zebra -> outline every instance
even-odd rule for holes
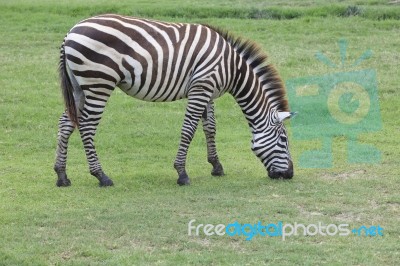
[[[190,180],[185,167],[188,149],[199,122],[201,119],[207,143],[207,158],[212,167],[212,176],[224,176],[224,170],[219,160],[215,143],[216,127],[214,112],[214,100],[228,92],[232,95],[242,110],[252,133],[252,150],[264,165],[270,178],[278,178],[289,179],[293,177],[293,165],[288,146],[288,134],[282,121],[294,115],[289,111],[283,83],[273,66],[266,63],[267,57],[255,43],[235,37],[228,32],[209,25],[182,23],[168,23],[155,20],[110,14],[96,16],[83,20],[74,26],[65,37],[60,48],[59,72],[61,87],[66,109],[59,119],[56,156],[54,169],[58,177],[56,185],[61,187],[72,185],[66,174],[67,149],[69,136],[78,128],[84,147],[91,175],[97,178],[100,186],[112,186],[113,182],[103,171],[94,147],[94,137],[107,102],[114,89],[118,87],[128,95],[145,101],[156,102],[169,102],[186,98],[187,105],[181,132],[181,138],[174,165],[178,175],[177,185],[190,185]]]

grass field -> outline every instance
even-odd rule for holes
[[[243,1],[239,0],[207,1],[70,1],[64,4],[45,0],[23,1],[2,1],[0,9],[0,265],[262,265],[266,264],[277,265],[397,265],[400,260],[400,165],[400,84],[400,6],[380,0],[311,1]],[[360,64],[357,69],[376,69],[382,125],[381,131],[360,134],[360,140],[379,148],[383,159],[377,164],[348,164],[346,158],[346,136],[339,135],[333,139],[333,167],[326,169],[305,169],[297,162],[301,153],[319,143],[291,139],[291,150],[295,165],[295,175],[292,181],[276,181],[266,178],[266,170],[250,150],[251,134],[238,106],[229,95],[216,101],[217,145],[226,176],[217,178],[210,175],[211,168],[207,162],[204,136],[199,129],[190,148],[187,165],[192,185],[178,188],[173,163],[178,144],[186,101],[170,103],[150,103],[134,100],[117,89],[110,99],[96,136],[96,147],[105,172],[113,179],[115,186],[107,189],[99,188],[96,179],[89,174],[83,148],[78,134],[72,135],[69,148],[68,174],[73,184],[68,188],[55,187],[56,176],[53,171],[58,119],[64,108],[58,83],[57,67],[61,40],[75,23],[91,15],[108,12],[144,16],[170,21],[206,23],[224,28],[260,44],[285,80],[328,73],[333,71],[314,58],[315,53],[320,50],[335,62],[341,61],[337,41],[342,38],[348,41],[348,61],[353,62],[367,49],[373,50],[373,57]],[[380,225],[384,230],[384,236],[293,236],[284,241],[277,237],[256,236],[249,242],[242,236],[188,236],[188,222],[194,218],[198,224],[256,223],[260,221],[267,223],[339,224],[346,223],[353,227]],[[314,113],[299,113],[310,117]]]

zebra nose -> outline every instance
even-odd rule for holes
[[[289,169],[283,170],[278,170],[272,169],[269,171],[268,172],[268,176],[272,179],[290,179],[293,177],[294,173],[293,169],[293,165],[291,161],[289,161],[288,168]]]

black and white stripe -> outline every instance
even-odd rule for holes
[[[179,174],[178,185],[188,184],[189,180],[185,168],[187,150],[201,118],[207,141],[208,160],[213,166],[212,175],[224,175],[223,168],[219,161],[215,145],[215,124],[213,100],[228,92],[236,99],[247,119],[253,135],[253,150],[262,161],[271,177],[292,178],[293,172],[287,142],[287,135],[282,120],[289,117],[284,88],[281,81],[272,66],[266,64],[266,58],[253,43],[234,38],[228,34],[212,27],[198,24],[166,23],[158,21],[113,15],[102,15],[81,21],[70,30],[61,46],[60,67],[61,84],[67,111],[60,117],[57,155],[55,169],[58,175],[57,186],[68,186],[70,182],[66,175],[66,166],[68,138],[78,126],[86,153],[91,174],[98,178],[102,186],[112,185],[112,181],[103,172],[96,154],[94,143],[94,136],[106,104],[115,87],[118,87],[130,96],[147,101],[169,102],[187,97],[188,103],[181,133],[181,140],[174,166]]]

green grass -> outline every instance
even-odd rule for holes
[[[123,1],[112,3],[108,1],[71,1],[67,4],[56,4],[51,1],[37,0],[33,1],[1,1],[0,32],[0,210],[0,265],[130,265],[153,264],[170,265],[189,264],[206,265],[261,264],[282,265],[297,264],[394,265],[399,261],[400,221],[399,149],[400,79],[398,64],[400,57],[399,47],[400,35],[399,8],[384,1],[340,1],[332,6],[329,1],[272,1],[267,4],[262,1],[163,1]],[[344,38],[348,41],[348,61],[352,62],[368,49],[373,50],[374,56],[360,65],[358,69],[374,68],[377,72],[380,105],[383,127],[381,131],[361,134],[360,139],[378,148],[383,153],[380,164],[348,164],[346,160],[346,136],[337,136],[333,142],[334,167],[327,169],[302,169],[297,162],[302,151],[319,145],[316,140],[302,141],[291,139],[291,149],[295,164],[295,178],[287,182],[269,180],[263,167],[250,150],[251,135],[240,109],[229,95],[216,101],[216,116],[218,123],[217,147],[227,175],[219,178],[210,177],[210,167],[207,162],[204,136],[199,129],[190,148],[187,167],[193,185],[179,188],[175,183],[177,176],[172,166],[179,141],[180,130],[186,101],[171,103],[148,103],[135,100],[116,90],[110,99],[96,137],[96,145],[104,169],[115,182],[115,186],[107,189],[98,188],[96,179],[90,176],[79,136],[75,133],[71,138],[69,149],[68,174],[73,186],[61,189],[55,186],[56,176],[53,170],[58,120],[63,108],[57,73],[59,46],[66,32],[78,21],[94,13],[115,12],[131,15],[144,15],[169,21],[202,22],[222,27],[259,43],[269,55],[270,61],[276,66],[284,80],[305,76],[322,75],[333,71],[313,58],[317,51],[323,52],[336,62],[340,61],[337,39]],[[347,224],[351,226],[380,225],[384,228],[384,237],[333,236],[293,237],[283,242],[278,238],[255,237],[252,241],[245,241],[243,237],[187,236],[187,224],[193,218],[197,223],[226,224],[236,221],[243,223],[269,222]],[[358,6],[363,13],[347,17],[343,15],[349,6]],[[278,15],[268,16],[268,11]]]

